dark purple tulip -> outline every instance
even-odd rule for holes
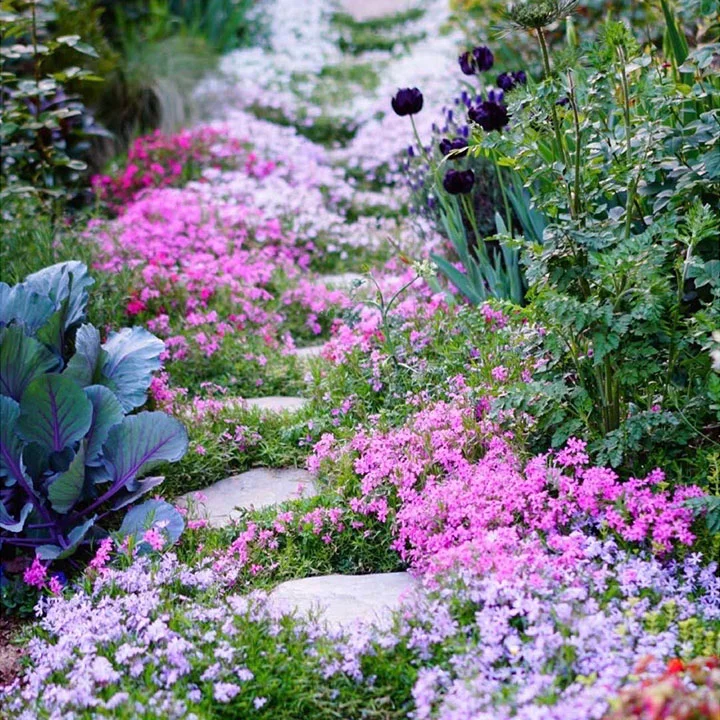
[[[496,80],[496,85],[501,89],[506,92],[511,91],[515,86],[515,81],[512,73],[506,72],[499,75]]]
[[[399,89],[395,96],[393,97],[391,102],[392,108],[397,115],[402,116],[413,115],[418,113],[422,110],[423,104],[423,96],[421,92],[418,88],[406,88],[404,89]]]
[[[468,51],[459,56],[458,60],[460,68],[463,74],[467,75],[471,75],[475,74],[476,70],[473,54],[471,51]]]
[[[489,48],[485,46],[479,46],[474,48],[472,52],[476,67],[477,67],[478,71],[483,72],[490,70],[494,64],[494,58],[493,54]]]
[[[520,85],[525,85],[527,82],[527,77],[525,72],[521,70],[516,72],[508,73],[510,72],[503,73],[498,76],[496,82],[497,86],[507,93]]]
[[[454,195],[469,193],[472,189],[475,178],[473,171],[469,169],[465,171],[448,170],[443,180],[443,186],[447,193]]]
[[[439,149],[443,156],[447,156],[452,150],[465,150],[465,152],[453,154],[453,159],[465,156],[467,152],[468,143],[466,139],[461,137],[457,137],[452,139],[445,138],[439,142]]]
[[[471,108],[468,114],[469,119],[477,124],[484,130],[488,132],[501,129],[509,123],[509,115],[505,106],[495,102],[485,101]]]

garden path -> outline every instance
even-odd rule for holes
[[[340,125],[352,118],[353,139],[328,150],[321,162],[342,176],[348,168],[363,168],[371,178],[392,164],[399,151],[414,142],[410,126],[389,112],[389,98],[398,87],[421,82],[431,95],[438,86],[438,69],[454,64],[456,40],[453,36],[440,38],[430,30],[448,14],[445,0],[341,0],[339,7],[360,23],[392,21],[393,14],[400,20],[389,32],[401,37],[432,38],[421,50],[401,43],[379,58],[377,50],[368,53],[340,52],[326,41],[334,35],[327,20],[339,6],[322,0],[303,4],[303,16],[295,15],[298,3],[276,0],[274,7],[279,22],[273,26],[271,54],[240,51],[225,59],[224,70],[236,92],[220,83],[220,121],[242,133],[247,123],[243,112],[266,103],[270,92],[273,106],[290,118],[329,116]],[[278,586],[274,595],[283,608],[305,613],[320,606],[329,625],[337,627],[355,620],[383,619],[415,583],[406,572],[355,577],[331,576],[294,580]],[[180,501],[184,503],[201,496],[199,507],[215,527],[229,524],[242,509],[268,507],[298,497],[298,481],[305,485],[305,496],[316,493],[312,477],[305,471],[292,468],[257,468],[212,484],[197,495],[188,492]],[[349,190],[354,200],[361,195],[368,209],[360,208],[360,217],[352,225],[342,213],[338,220],[346,235],[365,235],[357,249],[386,244],[389,233],[399,242],[416,234],[403,214],[392,228],[377,218],[373,209],[381,205],[401,207],[407,200],[405,184],[396,182],[395,166],[380,192],[357,191],[341,180],[335,184],[339,195]],[[298,93],[294,78],[283,76],[284,66],[323,72],[325,68],[372,67],[378,78],[371,88],[346,82],[327,94],[327,88],[310,80]],[[349,256],[347,271],[322,275],[311,280],[316,286],[338,291],[349,298],[367,292],[357,260]],[[305,402],[301,397],[269,397],[246,400],[248,405],[268,411],[288,411],[288,423]],[[295,348],[291,353],[306,366],[323,362],[324,343]],[[276,123],[268,134],[268,152],[282,157],[282,141],[293,142]],[[408,279],[395,271],[380,279],[381,287],[395,289]],[[325,231],[322,214],[308,217],[309,235]],[[424,8],[425,16],[406,18],[410,9]],[[337,117],[338,105],[344,105],[345,116]],[[272,73],[266,66],[275,63]],[[229,107],[227,97],[235,99]]]

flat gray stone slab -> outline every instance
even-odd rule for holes
[[[323,618],[332,629],[346,628],[358,622],[386,622],[393,611],[400,606],[401,600],[417,586],[419,582],[406,572],[363,575],[333,575],[313,577],[289,581],[278,585],[271,593],[271,600],[277,608],[286,613],[297,612],[301,617],[312,611],[321,610]]]
[[[417,6],[417,0],[342,0],[341,4],[343,11],[349,13],[357,20],[361,21],[401,12]]]
[[[256,468],[218,482],[202,490],[186,494],[178,498],[177,505],[186,506],[190,500],[201,517],[207,517],[210,525],[220,527],[230,524],[232,520],[239,516],[238,509],[260,508],[277,505],[285,501],[314,496],[316,492],[313,476],[304,469],[289,468],[285,469]]]
[[[351,289],[353,285],[356,281],[367,281],[366,277],[358,273],[349,272],[340,274],[326,275],[321,276],[320,279],[323,285],[339,289]]]
[[[324,347],[324,345],[315,345],[311,346],[293,349],[293,354],[300,359],[307,359],[311,358],[320,357]]]
[[[281,412],[286,411],[295,412],[299,410],[307,404],[308,400],[304,398],[288,396],[268,396],[264,397],[244,399],[244,403],[251,408],[258,408],[263,411],[276,412]]]

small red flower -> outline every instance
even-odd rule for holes
[[[677,674],[681,672],[685,669],[685,664],[680,658],[676,658],[669,661],[666,669],[668,674]]]

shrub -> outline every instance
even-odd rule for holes
[[[76,65],[83,56],[97,57],[97,52],[76,34],[53,37],[48,30],[49,15],[41,4],[36,2],[20,2],[16,12],[2,12],[2,39],[9,42],[2,47],[0,67],[2,71],[2,153],[0,198],[5,198],[9,193],[40,194],[53,197],[61,197],[81,185],[87,169],[86,157],[90,148],[88,139],[103,133],[79,98],[66,93],[65,85],[100,79]],[[58,67],[58,60],[73,55],[73,65]]]
[[[553,10],[546,16],[533,15],[535,5],[520,2],[513,9],[513,22],[540,39],[545,77],[539,84],[510,96],[507,108],[512,120],[502,132],[473,131],[469,154],[494,157],[515,169],[531,196],[533,206],[547,222],[541,243],[527,242],[524,247],[530,292],[537,315],[548,329],[537,358],[550,371],[544,374],[545,387],[529,388],[533,396],[554,393],[553,410],[539,423],[556,445],[585,428],[601,461],[619,465],[635,451],[647,452],[670,443],[708,442],[715,422],[709,360],[704,348],[720,318],[720,247],[716,241],[720,220],[716,210],[720,189],[717,161],[718,112],[707,88],[719,86],[703,49],[691,53],[680,37],[671,14],[667,15],[668,36],[676,39],[664,57],[650,44],[643,48],[623,23],[607,22],[580,57],[549,56],[545,27],[560,19],[574,3],[545,3],[537,7]],[[544,414],[531,401],[524,407],[537,416]]]
[[[41,561],[70,557],[84,542],[102,533],[98,523],[110,514],[131,504],[162,481],[162,477],[137,478],[160,462],[178,460],[187,448],[187,436],[183,424],[159,411],[128,414],[145,403],[153,371],[159,369],[163,342],[138,326],[113,332],[103,344],[98,329],[83,323],[91,281],[82,262],[65,262],[41,270],[14,287],[0,282],[0,544],[35,550]],[[180,520],[166,508],[150,505],[135,509],[133,526],[147,519],[147,512],[157,512],[172,537]]]

